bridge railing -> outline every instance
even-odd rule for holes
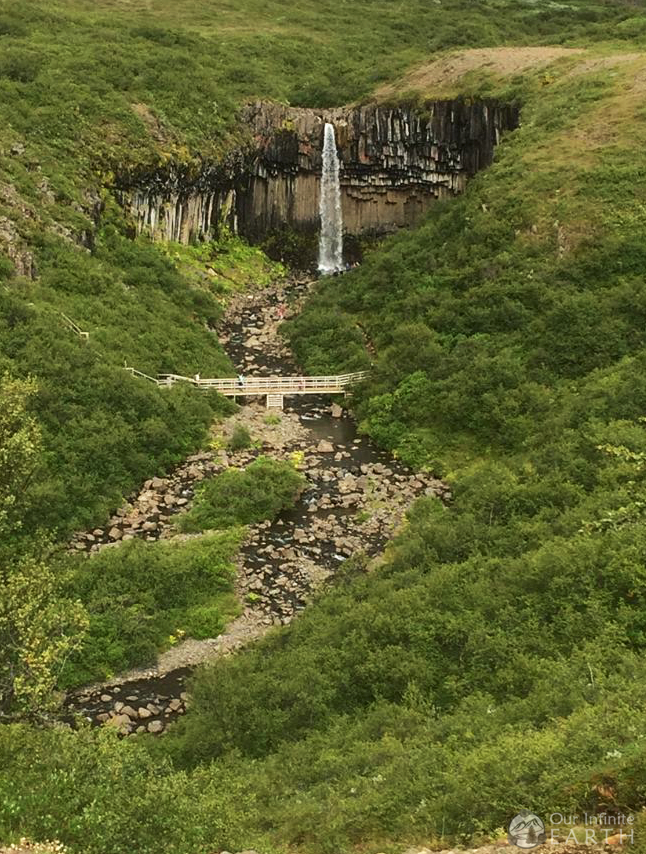
[[[212,389],[228,396],[239,395],[251,395],[273,393],[308,393],[341,391],[365,378],[369,373],[365,371],[340,375],[318,376],[273,377],[269,376],[260,377],[254,376],[246,377],[241,381],[237,378],[208,378],[190,377],[174,374],[159,374],[158,384],[170,386],[177,382],[187,382],[200,389]]]
[[[159,379],[146,374],[134,368],[125,365],[125,370],[129,372],[133,377],[138,377],[146,379],[155,383],[158,385],[164,384]]]

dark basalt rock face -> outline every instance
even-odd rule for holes
[[[187,241],[204,236],[224,224],[254,241],[284,227],[311,232],[319,228],[318,204],[324,123],[334,123],[341,166],[341,182],[344,229],[349,235],[381,234],[415,224],[435,200],[462,193],[469,178],[492,162],[495,147],[503,132],[518,126],[518,109],[491,99],[471,102],[460,99],[428,102],[423,112],[410,106],[388,107],[374,104],[325,110],[293,108],[261,101],[244,108],[240,117],[251,138],[247,148],[232,153],[226,162],[191,169],[174,165],[150,174],[122,175],[116,187],[123,202],[133,215],[139,232],[149,232],[156,239]]]

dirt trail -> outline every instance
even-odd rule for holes
[[[574,76],[604,71],[634,63],[638,65],[633,84],[642,90],[646,79],[644,68],[646,53],[629,52],[606,55],[596,55],[588,49],[556,46],[527,46],[474,49],[452,52],[412,69],[398,80],[384,84],[375,91],[374,96],[379,101],[387,101],[404,93],[414,92],[427,97],[454,97],[463,90],[463,78],[470,73],[479,72],[505,78],[520,74],[531,69],[541,69],[563,59],[577,60],[568,66],[567,75]]]
[[[542,67],[564,57],[575,57],[586,52],[583,48],[572,48],[541,46],[539,47],[507,47],[476,49],[459,51],[438,58],[411,71],[398,81],[388,83],[376,90],[375,95],[378,100],[386,99],[403,91],[417,91],[432,94],[446,94],[445,89],[453,90],[467,73],[478,70],[503,76],[511,76],[532,68]]]

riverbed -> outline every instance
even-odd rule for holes
[[[422,493],[450,499],[447,485],[427,474],[415,473],[359,435],[350,410],[351,398],[334,401],[310,394],[285,398],[284,412],[267,412],[264,398],[237,399],[241,410],[216,429],[228,435],[240,424],[248,429],[257,446],[236,452],[215,450],[194,455],[167,478],[153,478],[101,529],[80,535],[71,546],[92,553],[136,536],[149,540],[180,538],[174,527],[174,516],[190,507],[197,483],[230,467],[243,468],[260,454],[293,461],[296,453],[307,483],[297,503],[274,520],[251,526],[237,561],[235,586],[243,611],[218,638],[184,641],[161,655],[154,664],[131,671],[100,685],[89,686],[70,698],[70,708],[93,723],[115,726],[124,734],[164,731],[168,723],[185,713],[190,702],[186,687],[195,666],[234,652],[278,626],[288,625],[351,559],[361,567],[380,554],[395,531],[399,529],[412,502]],[[260,292],[238,295],[230,304],[217,334],[238,371],[248,376],[293,375],[300,373],[279,330],[280,324],[298,311],[311,283],[295,281],[277,284]]]

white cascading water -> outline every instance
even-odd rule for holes
[[[337,154],[334,125],[326,122],[324,130],[324,140],[321,185],[319,206],[321,223],[318,270],[324,274],[330,274],[342,270],[343,266],[342,254],[343,250],[343,228],[339,174],[339,160]]]

